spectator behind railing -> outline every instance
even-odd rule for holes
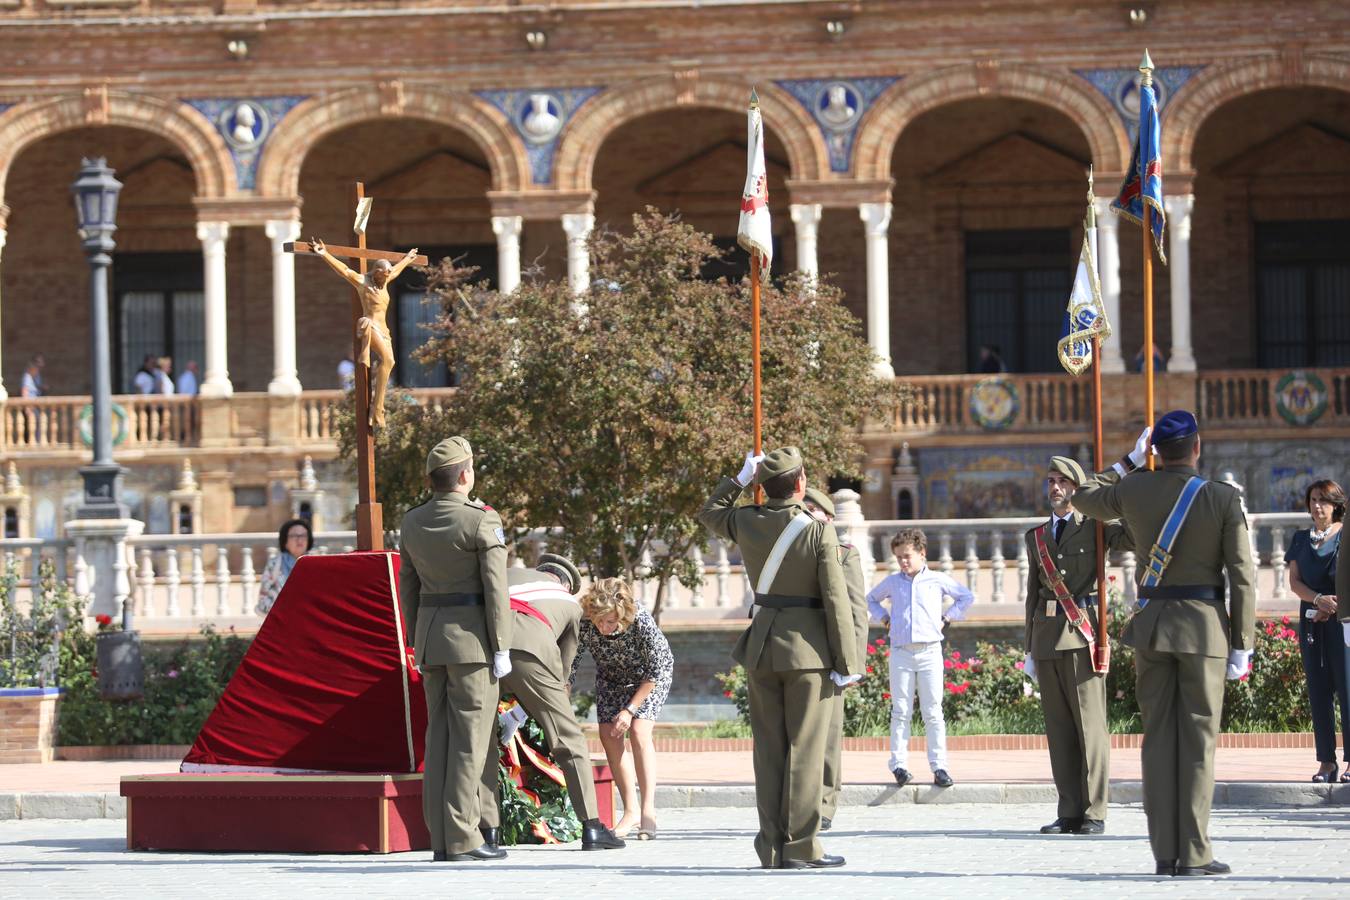
[[[262,573],[256,612],[265,616],[271,609],[298,559],[312,550],[314,541],[309,523],[302,519],[292,519],[283,524],[279,530],[278,541],[281,552],[267,563]]]

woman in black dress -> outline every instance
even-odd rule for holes
[[[1337,603],[1335,580],[1346,494],[1334,480],[1319,480],[1309,486],[1305,495],[1306,506],[1312,519],[1312,527],[1294,532],[1286,552],[1290,588],[1301,600],[1299,615],[1299,638],[1311,710],[1319,770],[1311,779],[1315,782],[1337,781],[1338,765],[1336,759],[1336,711],[1339,706],[1347,762],[1350,762],[1350,704],[1342,629],[1336,619]],[[1350,783],[1350,766],[1339,780]]]
[[[655,818],[656,766],[652,729],[671,688],[674,661],[667,640],[648,611],[637,603],[627,583],[615,577],[597,580],[581,600],[584,617],[580,631],[581,645],[596,661],[596,708],[600,737],[623,802],[624,812],[613,831],[622,836],[638,824],[640,840],[654,839],[657,829]],[[624,736],[630,735],[636,772],[636,783]],[[581,653],[573,662],[573,680]]]

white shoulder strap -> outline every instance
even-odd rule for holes
[[[797,537],[814,519],[805,512],[799,512],[786,526],[775,543],[760,573],[755,589],[758,594],[769,594],[771,586],[780,568],[788,549]]]

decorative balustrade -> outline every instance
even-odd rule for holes
[[[274,532],[227,535],[143,535],[127,540],[127,577],[135,620],[148,631],[192,631],[205,622],[255,628],[260,618],[255,610],[261,572],[278,551]],[[977,615],[993,618],[1020,618],[1030,565],[1023,535],[1043,517],[957,520],[870,521],[839,528],[860,547],[870,586],[900,569],[888,542],[900,528],[923,528],[929,540],[929,565],[964,582],[977,594]],[[690,552],[703,563],[704,578],[691,590],[672,580],[664,590],[663,611],[670,621],[743,618],[754,596],[736,547],[714,539],[705,553]],[[1250,515],[1252,542],[1258,564],[1258,591],[1262,610],[1291,610],[1298,604],[1289,590],[1283,549],[1294,530],[1308,526],[1304,513]],[[81,586],[85,565],[73,540],[0,540],[0,554],[19,568],[18,603],[26,603],[41,557],[53,559],[59,576]],[[1136,553],[1115,553],[1107,566],[1126,602],[1133,602]],[[518,540],[513,566],[547,549],[552,533],[539,529]],[[315,553],[349,552],[355,544],[355,532],[327,532],[316,535]],[[636,585],[636,594],[646,605],[653,605],[660,585],[645,579]],[[647,571],[661,547],[645,552],[639,571]],[[397,533],[386,536],[386,546],[397,547]]]
[[[89,419],[85,411],[92,399],[87,396],[56,396],[37,398],[11,398],[3,404],[2,426],[4,445],[10,449],[51,452],[87,450],[91,439]],[[200,407],[195,397],[170,395],[118,395],[113,397],[112,425],[114,442],[118,450],[184,446],[195,446],[199,442],[201,430]]]
[[[1247,427],[1279,427],[1287,425],[1286,415],[1306,415],[1324,404],[1324,410],[1315,418],[1319,424],[1350,425],[1350,369],[1272,370],[1209,370],[1199,373],[1196,388],[1196,409],[1204,425]],[[1285,385],[1290,394],[1285,414],[1281,414],[1277,393],[1285,379],[1301,370],[1307,381]]]
[[[1090,386],[1085,382],[1054,373],[1038,374],[1000,376],[1002,387],[982,389],[996,393],[987,400],[989,410],[1016,411],[1015,429],[1021,431],[1076,430],[1090,423],[1091,405]],[[992,376],[986,375],[941,375],[937,376],[900,376],[899,380],[910,387],[914,393],[895,407],[890,426],[893,432],[941,432],[945,434],[979,433],[984,430],[971,409],[978,385]]]

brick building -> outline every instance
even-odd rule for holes
[[[279,249],[300,234],[343,243],[351,225],[350,182],[361,179],[375,199],[370,245],[465,257],[504,288],[535,272],[585,281],[584,239],[593,227],[618,227],[647,205],[673,210],[730,245],[744,166],[744,107],[752,83],[763,98],[779,268],[815,268],[838,281],[887,367],[918,387],[925,403],[879,415],[870,429],[864,507],[870,517],[1020,514],[1038,507],[1035,479],[1048,452],[1081,452],[1089,418],[1084,386],[1058,372],[1052,353],[1081,235],[1086,167],[1094,165],[1102,210],[1129,160],[1142,48],[1158,63],[1171,264],[1155,277],[1157,342],[1168,362],[1158,404],[1198,407],[1211,434],[1210,468],[1233,470],[1257,509],[1286,509],[1309,474],[1338,474],[1336,448],[1350,427],[1350,210],[1350,7],[1340,2],[976,0],[547,2],[266,0],[0,0],[0,372],[6,390],[2,449],[31,500],[13,526],[23,533],[54,534],[78,491],[78,398],[89,389],[86,275],[68,194],[82,155],[106,156],[124,183],[113,284],[114,392],[125,393],[144,353],[202,365],[200,400],[122,401],[128,431],[117,457],[132,467],[132,498],[153,532],[175,524],[169,496],[188,457],[200,481],[208,530],[267,530],[290,508],[302,457],[313,456],[332,526],[352,503],[327,424],[349,335],[345,295],[330,274]],[[1100,214],[1104,292],[1118,331],[1104,352],[1111,440],[1123,444],[1142,419],[1139,377],[1125,373],[1141,345],[1139,229]],[[400,360],[393,379],[433,399],[448,377],[409,360],[427,312],[411,279],[389,315]],[[997,343],[1011,373],[977,392],[978,347]],[[18,398],[24,363],[42,351],[50,399]]]

